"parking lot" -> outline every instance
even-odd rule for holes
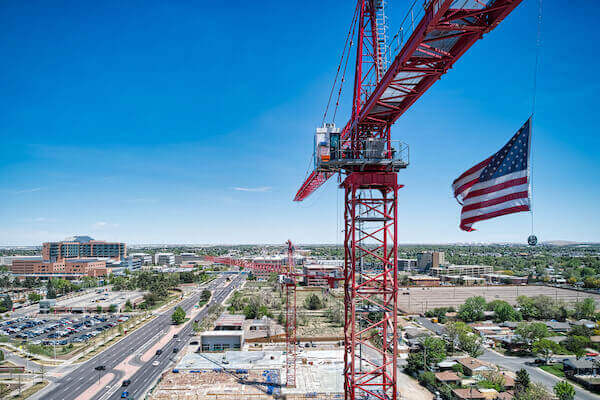
[[[55,345],[66,345],[72,343],[80,343],[86,341],[119,324],[128,320],[128,315],[106,315],[69,317],[65,317],[57,319],[49,318],[28,318],[22,317],[0,323],[0,335],[11,338],[16,341],[26,341],[30,344]]]
[[[108,311],[112,306],[116,312],[122,312],[128,300],[130,303],[135,304],[142,301],[143,293],[135,291],[110,291],[105,288],[102,288],[77,296],[66,299],[59,299],[53,307],[54,310],[61,312],[81,313],[88,312],[93,312],[100,308],[104,311]]]

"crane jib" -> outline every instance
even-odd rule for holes
[[[495,27],[520,4],[522,0],[473,1],[459,2],[448,0],[437,0],[429,3],[422,18],[379,82],[361,107],[358,115],[347,123],[341,133],[341,143],[348,143],[349,134],[363,126],[374,127],[389,127],[425,93],[434,82],[441,78],[470,47]],[[302,201],[327,181],[334,173],[315,170],[310,174],[296,194],[294,201]],[[459,3],[462,8],[453,8]]]

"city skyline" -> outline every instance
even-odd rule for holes
[[[155,243],[280,243],[289,238],[299,243],[342,243],[341,194],[334,179],[303,203],[292,203],[292,198],[304,178],[311,153],[314,130],[320,123],[353,5],[338,3],[315,15],[309,6],[299,9],[284,3],[272,8],[273,15],[261,15],[248,4],[224,11],[219,4],[209,4],[204,11],[214,17],[208,20],[186,5],[167,5],[154,2],[141,10],[130,4],[116,10],[109,5],[76,5],[29,9],[17,3],[3,7],[11,17],[5,25],[0,47],[11,63],[3,64],[0,124],[4,147],[0,150],[1,245],[35,245],[79,233],[132,244]],[[392,137],[410,145],[411,165],[400,173],[399,243],[524,243],[531,231],[529,214],[522,213],[479,224],[476,232],[464,233],[458,229],[460,210],[450,191],[451,181],[468,167],[498,150],[529,117],[536,34],[537,4],[524,1],[505,22],[475,47],[392,127]],[[587,45],[569,38],[589,35],[588,18],[599,13],[598,6],[582,2],[565,21],[559,4],[545,3],[536,113],[533,128],[533,186],[534,232],[541,242],[552,240],[595,242],[600,241],[598,199],[600,168],[596,151],[600,139],[591,131],[597,83],[571,71],[584,69],[589,62],[564,57],[564,48],[583,53]],[[401,20],[408,5],[397,5],[388,12],[391,23]],[[335,123],[343,126],[349,114],[346,94]],[[289,15],[294,14],[293,25],[304,29],[290,29]],[[214,32],[209,41],[201,32]],[[209,57],[218,51],[222,58]]]

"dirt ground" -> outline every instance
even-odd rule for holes
[[[436,287],[426,288],[418,287],[402,288],[401,293],[411,293],[409,294],[400,294],[398,298],[400,311],[411,313],[423,313],[428,310],[438,307],[447,307],[452,306],[456,308],[464,303],[465,299],[475,296],[482,296],[488,301],[503,300],[515,305],[517,297],[523,295],[531,297],[539,295],[543,295],[547,296],[570,303],[589,297],[594,297],[596,301],[600,301],[600,295],[594,295],[577,291],[543,286],[530,285],[526,286],[491,286],[469,287]]]

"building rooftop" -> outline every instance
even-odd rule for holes
[[[223,313],[217,320],[216,319],[215,326],[242,326],[245,319],[245,315],[236,315]]]
[[[240,330],[212,330],[210,331],[205,331],[200,333],[199,335],[202,336],[242,336],[244,335],[244,331]]]
[[[453,381],[458,381],[461,379],[458,375],[457,373],[450,371],[445,371],[443,372],[434,373],[437,380],[444,382]]]
[[[454,395],[460,399],[481,399],[485,398],[484,394],[474,387],[473,389],[453,389],[452,391]]]
[[[477,368],[484,367],[491,368],[488,364],[481,361],[475,358],[471,357],[467,357],[463,358],[458,358],[456,361],[462,365],[472,370]]]

